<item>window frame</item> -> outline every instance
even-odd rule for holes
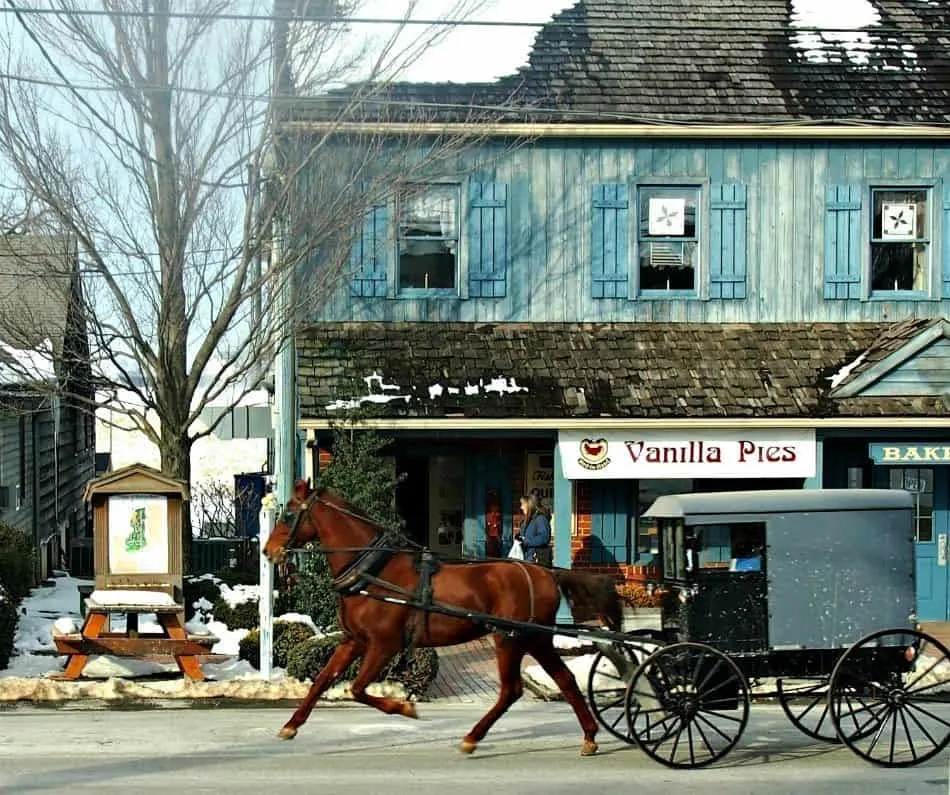
[[[630,260],[628,290],[629,300],[658,301],[709,300],[709,252],[711,209],[711,178],[702,177],[644,176],[633,180],[629,183],[631,212],[630,217]],[[642,189],[694,189],[698,192],[696,228],[697,259],[694,275],[694,288],[690,290],[641,290],[640,285],[640,197]]]
[[[863,301],[896,301],[900,300],[921,301],[941,300],[942,283],[943,181],[938,178],[911,178],[883,177],[864,180],[862,192],[861,231],[861,280]],[[874,221],[874,193],[880,191],[908,191],[912,190],[926,191],[928,206],[927,213],[928,233],[927,237],[928,267],[925,290],[872,290],[872,248]]]
[[[456,179],[435,179],[413,180],[407,183],[407,187],[453,187],[456,192],[456,238],[410,237],[403,238],[400,234],[400,211],[404,198],[399,191],[392,199],[391,230],[392,239],[393,264],[388,275],[389,281],[388,295],[392,298],[406,299],[433,298],[452,299],[467,298],[467,284],[468,270],[463,228],[469,214],[467,191],[462,189],[465,183]],[[438,288],[400,287],[400,243],[402,239],[413,240],[456,240],[455,261],[455,286],[451,288]]]

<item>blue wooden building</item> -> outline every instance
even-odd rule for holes
[[[368,424],[394,433],[393,453],[407,477],[400,497],[408,525],[437,550],[475,555],[504,554],[517,523],[517,497],[540,487],[554,510],[555,561],[649,579],[658,538],[642,512],[660,493],[770,487],[873,486],[908,489],[917,496],[918,602],[924,620],[950,617],[946,539],[950,536],[950,280],[950,58],[939,38],[950,25],[950,10],[909,0],[867,0],[875,22],[846,36],[802,30],[786,0],[707,0],[661,7],[646,0],[579,0],[539,33],[527,68],[492,85],[392,85],[363,101],[346,130],[389,137],[472,135],[471,107],[496,107],[477,127],[479,142],[459,149],[441,173],[406,181],[365,209],[346,278],[296,341],[299,426],[315,459],[331,419],[354,407],[372,412]],[[298,140],[327,131],[328,117],[301,110],[287,127]],[[412,116],[415,102],[436,109]]]

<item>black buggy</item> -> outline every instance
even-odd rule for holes
[[[950,652],[939,642],[919,630],[915,613],[914,502],[909,492],[885,490],[789,490],[675,495],[658,498],[645,515],[657,519],[661,541],[660,562],[664,600],[660,629],[629,633],[624,641],[600,639],[588,683],[588,697],[601,724],[617,737],[637,745],[654,760],[671,767],[701,767],[722,758],[740,741],[753,699],[776,699],[794,725],[813,739],[844,744],[867,761],[893,767],[918,764],[941,752],[950,741]]]

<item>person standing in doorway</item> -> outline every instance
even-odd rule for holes
[[[552,564],[551,541],[551,526],[546,512],[541,509],[537,498],[532,494],[521,497],[520,506],[524,520],[518,538],[522,540],[526,560],[550,568]]]

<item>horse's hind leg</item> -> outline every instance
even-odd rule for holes
[[[584,732],[584,740],[581,753],[586,756],[595,754],[598,749],[595,739],[598,729],[598,725],[581,693],[574,677],[553,646],[553,638],[549,636],[538,636],[532,643],[528,650],[557,685],[574,711]]]
[[[352,696],[355,701],[369,705],[387,714],[396,714],[412,718],[418,717],[414,706],[411,702],[388,698],[369,695],[366,691],[367,686],[373,682],[387,664],[396,654],[397,650],[389,649],[382,645],[376,644],[368,647],[363,657],[359,671],[351,685]]]
[[[360,645],[355,639],[351,638],[342,642],[336,649],[327,664],[314,678],[313,683],[307,695],[302,703],[278,734],[281,739],[293,739],[296,735],[298,730],[306,721],[311,713],[318,698],[324,692],[342,675],[350,664],[358,655],[361,649]]]
[[[521,665],[525,652],[521,642],[496,635],[496,657],[499,671],[501,688],[497,702],[461,741],[460,750],[471,754],[492,726],[523,694],[523,686],[521,674]]]

